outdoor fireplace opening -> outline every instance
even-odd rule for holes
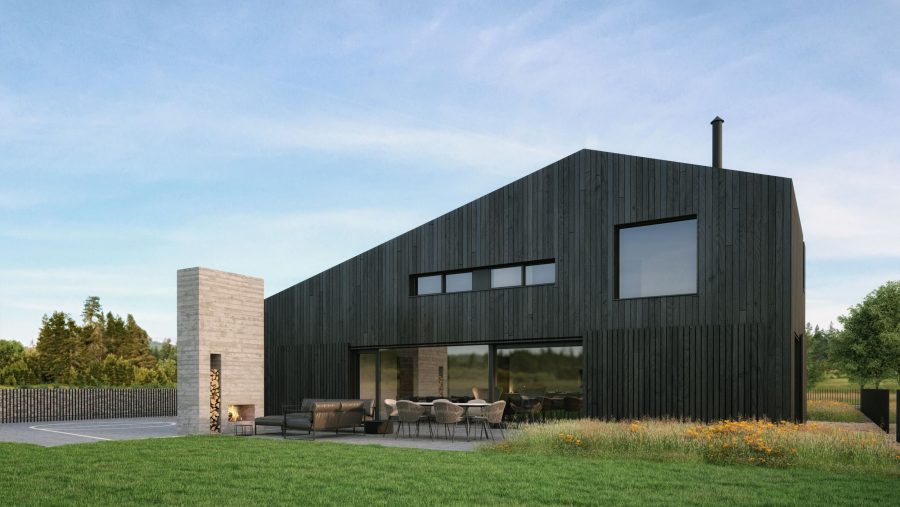
[[[228,422],[251,421],[255,420],[255,406],[252,404],[243,404],[239,405],[228,405]]]

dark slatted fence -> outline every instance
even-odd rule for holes
[[[92,419],[147,417],[176,417],[176,388],[19,388],[0,390],[0,423],[58,421]]]
[[[890,391],[885,389],[862,389],[861,394],[860,411],[864,414],[873,422],[879,426],[886,432],[890,432],[890,413]]]

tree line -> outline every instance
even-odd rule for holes
[[[900,281],[889,281],[867,295],[862,302],[850,308],[847,314],[837,318],[844,328],[839,330],[830,325],[828,329],[813,328],[807,323],[807,366],[808,384],[810,388],[830,376],[844,376],[864,387],[877,387],[886,379],[896,379],[900,384]]]
[[[17,386],[51,384],[73,386],[175,386],[177,381],[176,349],[169,339],[160,346],[152,346],[147,332],[139,326],[131,313],[124,318],[111,312],[104,313],[98,296],[86,298],[81,315],[81,322],[77,323],[69,314],[59,311],[44,315],[36,344],[33,348],[27,348],[17,341],[0,340],[0,385]]]

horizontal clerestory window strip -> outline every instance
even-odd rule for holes
[[[512,265],[490,266],[464,271],[452,271],[444,273],[435,273],[424,275],[414,275],[410,278],[411,296],[455,293],[493,289],[541,285],[551,285],[556,283],[556,264],[554,260],[545,260]]]

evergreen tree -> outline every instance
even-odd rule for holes
[[[128,330],[127,332],[125,321],[120,317],[109,312],[106,316],[105,322],[104,343],[106,346],[106,354],[123,355],[123,347],[127,339]]]
[[[79,354],[73,360],[72,366],[78,371],[86,371],[91,365],[101,361],[106,354],[106,347],[104,343],[105,319],[99,297],[91,296],[85,300],[82,313],[83,323],[80,329],[80,347]]]
[[[36,345],[36,349],[40,358],[41,376],[48,381],[56,382],[63,378],[79,352],[79,329],[75,322],[66,313],[56,311],[50,317],[44,316]]]
[[[131,361],[136,365],[148,368],[153,368],[156,364],[156,358],[150,354],[150,338],[146,331],[139,326],[132,315],[128,314],[126,320],[125,331],[125,339],[120,349],[120,356]]]
[[[161,345],[151,346],[150,353],[157,359],[157,363],[169,359],[176,359],[177,353],[176,347],[172,344],[171,339],[166,338]]]
[[[95,324],[103,323],[103,314],[101,302],[98,296],[89,296],[84,303],[82,315],[84,325]]]

